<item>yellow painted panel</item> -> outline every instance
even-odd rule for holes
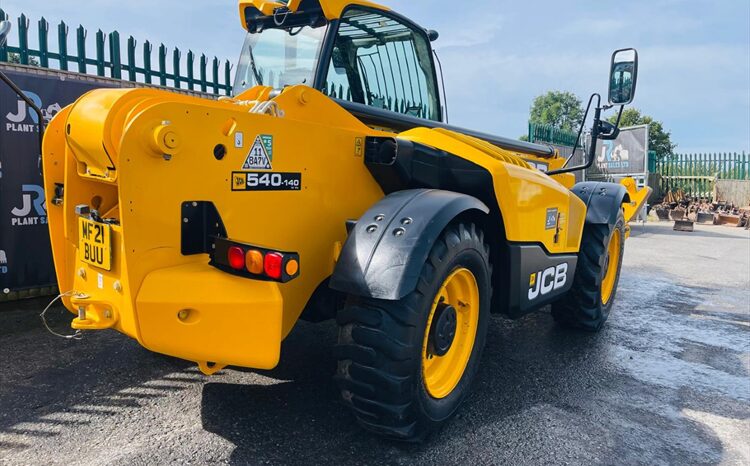
[[[631,202],[623,204],[624,217],[626,223],[631,222],[641,210],[652,193],[652,189],[649,187],[645,187],[640,190],[638,190],[636,182],[633,178],[628,177],[621,180],[621,184],[626,188]]]
[[[234,365],[267,369],[274,368],[278,364],[282,335],[282,297],[277,283],[243,279],[206,266],[204,259],[203,263],[193,263],[175,267],[158,269],[147,276],[137,298],[142,344],[150,350],[198,362],[213,362],[223,365]]]
[[[243,28],[247,29],[247,25],[245,22],[245,9],[248,7],[254,7],[267,16],[271,16],[277,8],[284,7],[288,7],[291,12],[297,11],[303,0],[290,0],[288,5],[275,1],[259,0],[239,0],[239,14],[241,23]],[[320,0],[321,7],[326,18],[329,20],[339,19],[347,6],[354,5],[358,5],[384,11],[390,11],[390,8],[376,3],[364,0]]]
[[[577,252],[577,240],[569,242],[567,236],[571,230],[573,235],[582,230],[583,220],[578,214],[570,215],[571,206],[576,209],[585,208],[584,204],[564,186],[535,169],[530,168],[518,155],[525,155],[503,150],[486,143],[480,144],[465,136],[448,131],[417,128],[400,134],[399,137],[440,149],[460,156],[487,169],[492,175],[498,204],[503,216],[507,239],[514,242],[541,242],[550,253],[564,253]],[[547,229],[546,220],[548,211],[555,209],[567,221],[560,225],[561,229],[555,242],[556,228]]]

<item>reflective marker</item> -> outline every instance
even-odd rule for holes
[[[287,263],[285,268],[287,276],[293,277],[298,273],[299,269],[299,263],[298,261],[294,259],[290,259]]]

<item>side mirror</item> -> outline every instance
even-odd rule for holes
[[[4,46],[6,43],[8,34],[9,34],[12,25],[10,21],[4,20],[0,22],[0,47]]]
[[[634,48],[617,50],[612,57],[609,91],[609,102],[613,105],[625,105],[629,104],[634,100],[636,88],[638,71],[638,53]]]

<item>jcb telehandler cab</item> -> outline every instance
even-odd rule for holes
[[[71,326],[79,330],[115,328],[154,351],[197,362],[207,375],[229,365],[268,369],[278,365],[281,343],[301,317],[317,320],[336,317],[339,327],[337,378],[344,401],[365,428],[390,437],[417,441],[454,414],[477,372],[491,312],[517,318],[551,303],[553,319],[563,325],[597,332],[608,318],[615,297],[629,221],[649,192],[611,183],[575,183],[572,167],[551,148],[448,126],[431,44],[439,36],[382,6],[363,0],[240,1],[241,25],[249,31],[238,67],[234,97],[215,101],[150,89],[92,91],[58,114],[45,132],[43,161],[50,230],[58,280],[66,307],[77,316]],[[632,102],[637,76],[637,57],[633,49],[614,54],[609,104],[602,106],[597,95],[587,166],[594,160],[597,139],[615,137],[618,128],[599,119],[601,111]]]

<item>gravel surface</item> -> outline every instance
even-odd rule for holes
[[[284,344],[281,365],[273,371],[227,370],[207,379],[190,363],[150,353],[133,341],[114,332],[87,333],[82,341],[67,341],[51,336],[42,328],[37,315],[45,301],[10,302],[0,306],[0,452],[1,464],[163,464],[167,463],[344,464],[750,464],[750,237],[745,230],[699,225],[695,233],[676,233],[666,224],[636,225],[628,243],[616,306],[605,330],[596,336],[557,329],[546,311],[515,321],[493,318],[482,365],[472,393],[454,420],[422,445],[406,445],[382,440],[363,432],[340,402],[331,377],[336,365],[331,352],[337,336],[334,323],[300,324]],[[71,317],[56,307],[53,325],[62,332]]]

